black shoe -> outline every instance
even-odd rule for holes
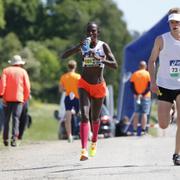
[[[173,161],[175,166],[179,166],[180,164],[180,155],[178,154],[174,154],[173,157]]]
[[[17,140],[12,140],[11,142],[11,146],[14,147],[16,147],[17,146],[16,141]]]
[[[8,140],[4,140],[4,142],[3,140],[4,146],[8,146],[9,144]]]

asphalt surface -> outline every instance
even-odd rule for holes
[[[180,167],[173,165],[172,159],[172,155],[174,151],[175,135],[175,128],[171,127],[165,132],[160,132],[159,137],[144,136],[142,137],[120,137],[105,139],[99,139],[98,144],[97,155],[95,157],[83,162],[79,161],[80,149],[80,140],[75,140],[72,144],[64,140],[60,140],[47,142],[38,142],[24,145],[23,143],[19,146],[15,148],[11,147],[6,148],[4,147],[0,149],[0,180],[142,180],[180,180]]]

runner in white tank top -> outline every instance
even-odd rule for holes
[[[164,129],[167,128],[170,122],[170,113],[174,100],[177,108],[177,117],[176,121],[177,123],[176,142],[175,151],[173,155],[173,159],[174,165],[180,165],[180,8],[171,8],[168,13],[168,19],[170,28],[170,32],[161,35],[156,38],[149,60],[148,67],[150,73],[151,79],[151,90],[153,93],[157,93],[158,97],[158,116],[159,126]],[[159,67],[157,68],[156,62],[158,59],[159,56]],[[156,77],[156,71],[158,68],[157,75]]]
[[[163,45],[163,47],[159,55],[159,63],[160,65],[157,74],[157,85],[168,89],[180,89],[180,41],[175,39],[171,34],[170,32],[169,32],[162,35]],[[166,69],[167,71],[164,70]]]

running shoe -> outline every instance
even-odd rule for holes
[[[90,147],[89,152],[90,156],[93,157],[96,155],[96,150],[97,146],[96,142],[92,142]]]
[[[71,134],[68,138],[68,142],[71,143],[73,142],[73,136]]]
[[[80,161],[84,161],[88,159],[88,153],[86,149],[82,149],[80,159]]]
[[[146,134],[146,130],[143,129],[141,132],[141,136],[147,135]]]
[[[4,142],[3,140],[4,146],[8,146],[9,144],[8,140],[4,140]]]
[[[138,134],[137,135],[137,130],[133,130],[133,136],[137,136]]]
[[[12,139],[11,141],[11,145],[12,147],[16,147],[17,145],[16,140]]]
[[[179,166],[180,164],[180,155],[178,154],[174,154],[173,157],[173,161],[175,166]]]

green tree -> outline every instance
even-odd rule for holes
[[[10,58],[15,54],[17,54],[21,51],[22,47],[21,43],[17,36],[13,33],[10,33],[5,36],[5,37],[0,39],[0,62],[2,67],[8,66],[7,65],[7,63]]]
[[[39,67],[39,76],[37,80],[36,79],[36,84],[34,81],[35,89],[35,95],[38,96],[43,94],[44,96],[48,96],[48,94],[46,94],[45,90],[50,88],[58,85],[56,82],[59,77],[59,61],[57,57],[57,55],[55,51],[51,51],[41,44],[42,43],[36,42],[31,41],[27,43],[27,47],[33,52],[35,60],[39,62],[38,65],[39,63],[38,69]],[[45,98],[48,99],[48,97]]]
[[[24,43],[26,41],[30,39],[34,39],[36,36],[36,29],[37,17],[40,12],[42,6],[42,2],[39,0],[33,0],[29,1],[19,0],[13,1],[15,0],[3,0],[4,4],[5,13],[4,14],[6,23],[6,27],[2,32],[1,30],[1,35],[4,35],[10,32],[13,32],[17,34],[22,42]]]
[[[4,13],[4,9],[3,0],[0,0],[0,27],[2,30],[5,26]]]
[[[85,35],[85,30],[86,24],[90,21],[94,21],[100,24],[100,38],[109,44],[118,62],[119,66],[118,71],[113,71],[107,68],[105,72],[105,77],[108,84],[113,84],[115,91],[115,98],[117,99],[119,79],[119,76],[123,59],[123,49],[126,44],[130,42],[132,38],[123,19],[123,12],[117,8],[116,4],[111,0],[88,0],[90,1],[82,0],[46,0],[48,1],[36,0],[27,1],[21,0],[0,0],[0,20],[0,61],[3,66],[14,53],[22,53],[22,56],[26,57],[28,62],[26,65],[31,77],[33,90],[37,96],[43,92],[49,92],[45,89],[56,86],[60,75],[66,71],[66,61],[61,61],[60,56],[64,50],[78,43]],[[77,54],[75,57],[69,57],[78,60],[78,64],[81,64],[80,58]],[[2,27],[6,25],[4,29]]]

